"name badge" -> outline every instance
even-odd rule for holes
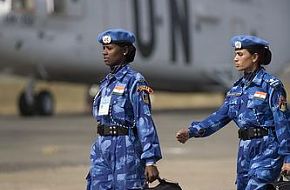
[[[99,109],[98,115],[100,116],[104,115],[108,115],[109,111],[110,102],[111,100],[111,96],[105,96],[101,98]]]

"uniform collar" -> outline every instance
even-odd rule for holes
[[[125,75],[128,71],[129,69],[129,65],[127,64],[122,67],[116,70],[116,73],[113,74],[113,73],[106,74],[108,75],[100,81],[99,84],[105,83],[104,82],[109,80],[113,78],[115,78],[120,81]]]
[[[124,65],[116,69],[114,73],[109,73],[106,77],[106,78],[104,79],[109,80],[113,78],[117,78],[115,79],[119,81],[122,80],[122,79],[128,71],[129,69],[129,65],[127,64],[125,65]]]
[[[257,70],[253,72],[255,73],[249,74],[247,75],[249,76],[244,75],[244,76],[234,83],[234,87],[235,86],[239,84],[242,84],[243,87],[245,85],[247,87],[251,84],[253,83],[259,86],[260,85],[261,85],[265,71],[266,70],[262,67],[261,67]],[[251,75],[253,76],[250,76]]]
[[[117,71],[114,75],[116,78],[116,79],[120,81],[125,75],[128,71],[129,69],[129,65],[127,64],[125,65]]]
[[[261,85],[262,81],[263,81],[263,77],[265,72],[265,70],[262,66],[261,69],[260,67],[252,81],[254,83],[257,85]]]

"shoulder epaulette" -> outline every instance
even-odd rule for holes
[[[282,82],[278,79],[275,77],[268,74],[267,73],[264,77],[264,81],[270,85],[271,87],[276,88],[280,86],[283,86]]]
[[[145,79],[140,73],[136,73],[136,75],[135,76],[137,81],[144,82],[145,80]]]

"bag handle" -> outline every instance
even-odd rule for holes
[[[157,179],[159,183],[158,185],[162,184],[171,183],[175,183],[173,182],[168,182],[167,179],[163,178],[160,178],[160,176],[158,176]],[[149,183],[147,180],[146,185],[147,187],[145,189],[150,189],[152,188],[147,188],[149,187]],[[177,183],[176,183],[177,185],[179,184]]]
[[[161,179],[159,175],[157,179],[159,182],[159,183],[163,183],[167,181],[165,179]]]
[[[286,181],[289,181],[290,181],[290,176],[286,174],[288,173],[286,171],[282,171],[280,174],[280,176],[278,181],[281,182],[285,181],[284,179],[288,179]]]

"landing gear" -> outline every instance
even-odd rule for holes
[[[20,95],[18,104],[19,110],[20,115],[25,116],[30,116],[34,115],[35,110],[34,106],[34,102],[32,102],[26,98],[26,96],[24,92],[23,91]]]
[[[19,112],[21,116],[31,116],[35,115],[48,116],[53,115],[54,111],[54,99],[52,95],[49,91],[45,90],[40,91],[39,93],[35,93],[34,90],[34,79],[32,78],[29,82],[24,91],[20,94],[19,98],[18,103]]]
[[[44,91],[46,90],[42,91],[36,96],[35,100],[36,110],[39,115],[45,116],[49,116],[53,114],[54,110],[54,100],[52,94],[48,91]]]
[[[25,116],[41,115],[42,116],[49,116],[53,115],[54,111],[54,99],[52,95],[49,91],[43,90],[36,94],[32,97],[29,98],[26,94],[27,93],[23,92],[20,94],[19,101],[19,109],[20,115]]]

